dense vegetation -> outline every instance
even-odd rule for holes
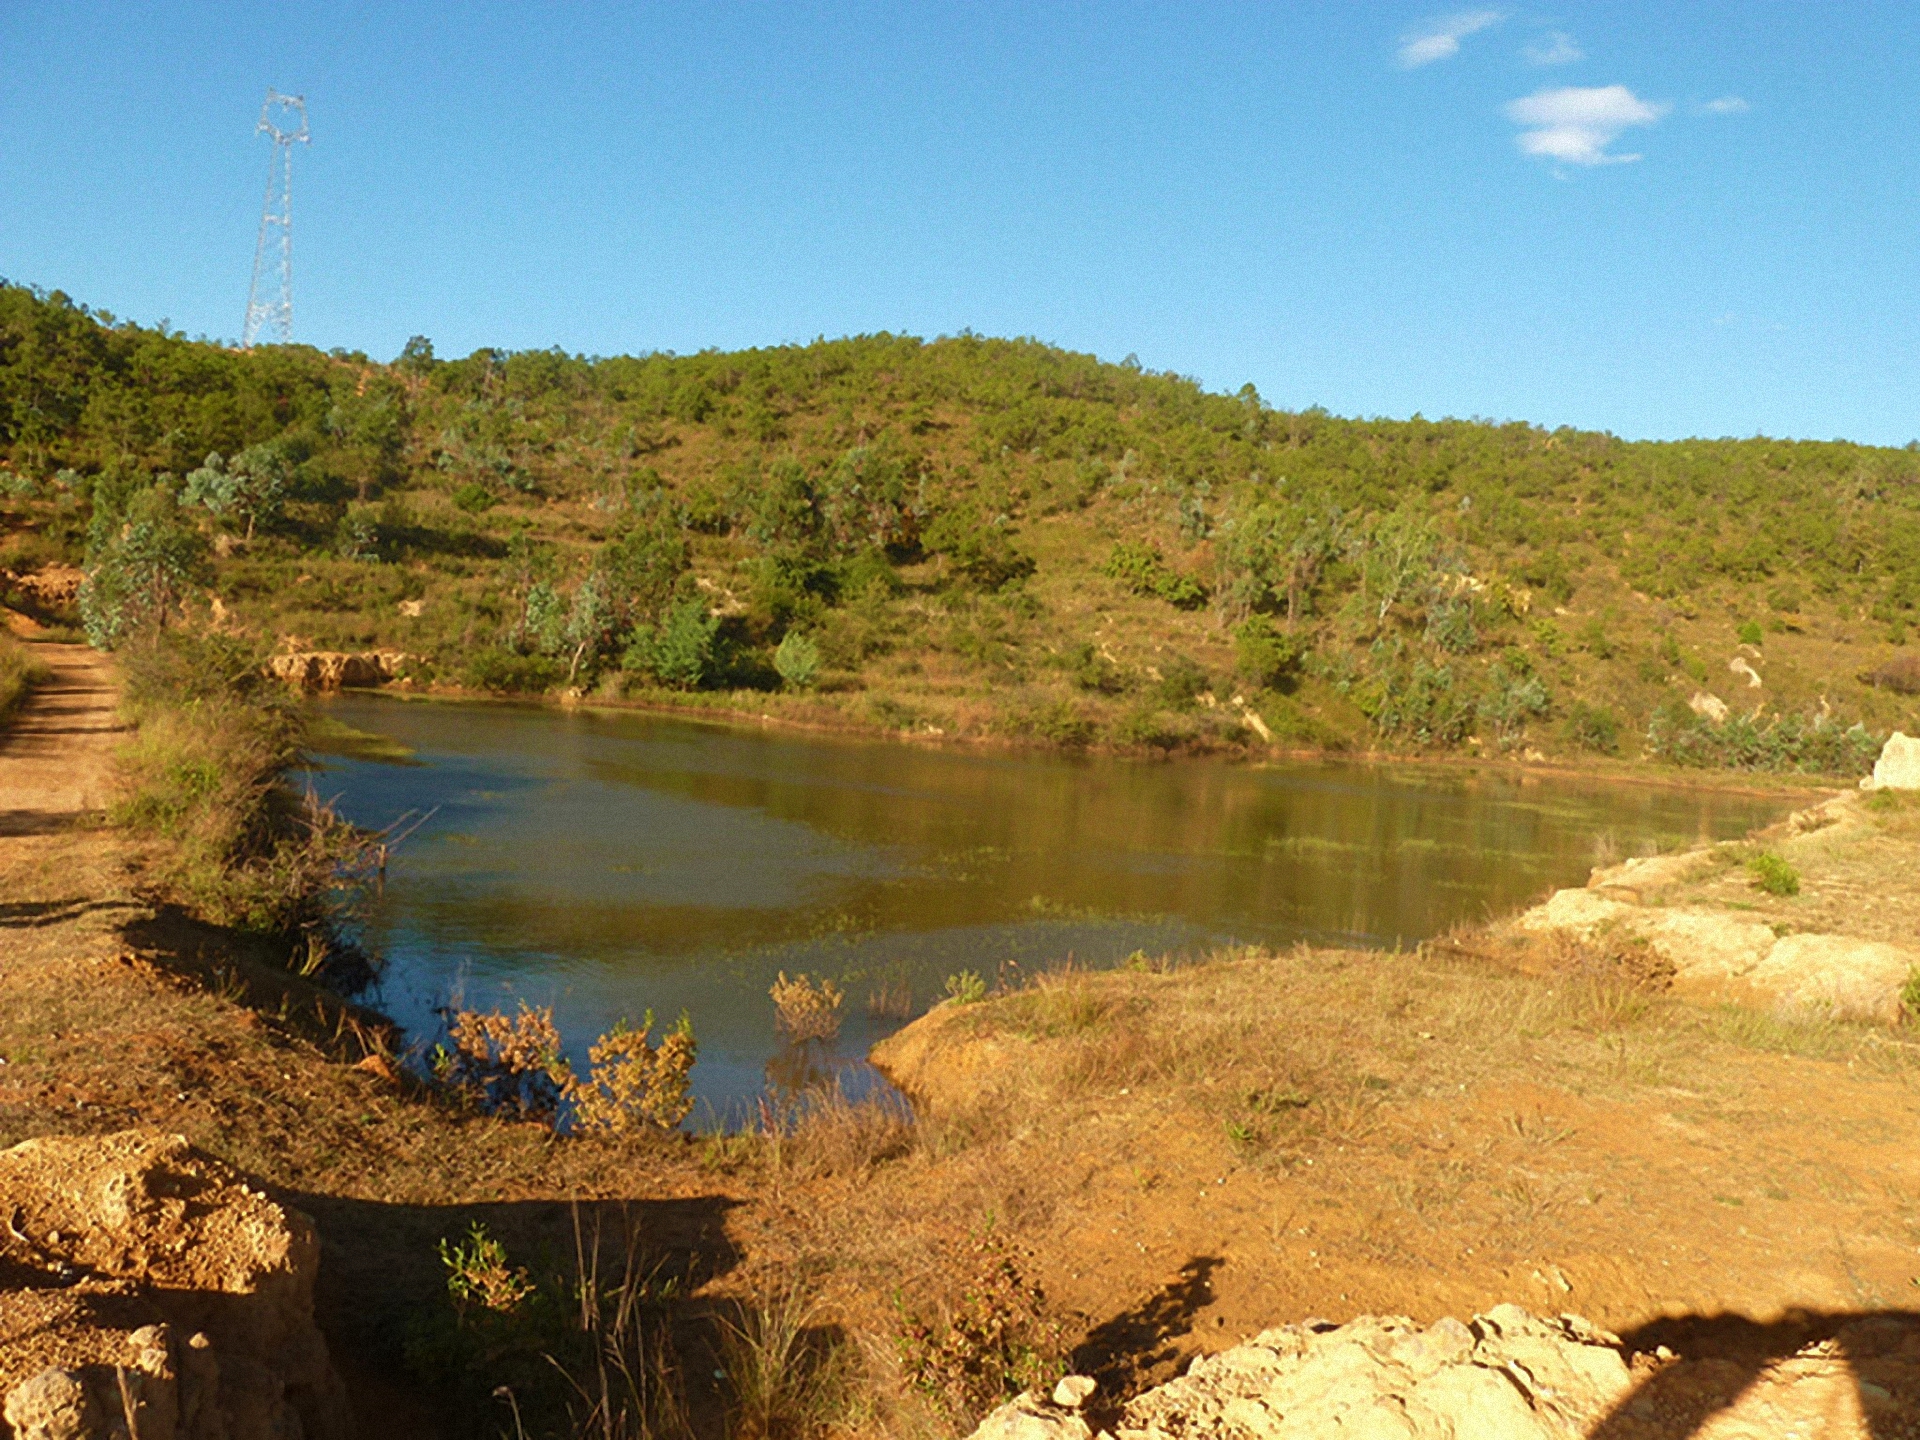
[[[58,294],[0,287],[0,574],[69,563],[87,570],[76,617],[98,645],[190,617],[292,648],[403,650],[409,679],[502,692],[574,691],[904,730],[1164,749],[1249,744],[1264,728],[1281,744],[1647,755],[1680,764],[1855,771],[1915,708],[1899,651],[1920,608],[1920,450],[1760,439],[1648,443],[1512,423],[1351,420],[1272,408],[1252,390],[1213,395],[1191,381],[1021,341],[879,335],[746,352],[588,358],[541,350],[441,360],[418,338],[391,364],[297,347],[238,352],[90,312]]]

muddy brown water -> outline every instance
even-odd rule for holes
[[[315,785],[353,820],[376,827],[430,811],[432,817],[398,849],[363,929],[384,970],[373,998],[424,1045],[438,1036],[447,1005],[550,1004],[572,1051],[623,1017],[691,1015],[701,1044],[695,1087],[707,1116],[736,1118],[755,1097],[836,1073],[854,1090],[873,1082],[860,1057],[901,1019],[869,999],[906,997],[918,1013],[963,970],[994,984],[1060,965],[1109,966],[1136,954],[1193,956],[1226,942],[1409,946],[1454,924],[1507,910],[1623,857],[1738,836],[1786,811],[1784,799],[1505,773],[1335,762],[1151,762],[922,748],[890,742],[816,738],[627,713],[348,696],[326,702],[326,714],[408,748],[411,763],[327,754]],[[778,1039],[767,988],[780,970],[833,978],[848,994],[838,1040],[797,1050]]]

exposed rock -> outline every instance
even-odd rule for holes
[[[1661,956],[1674,965],[1677,979],[1730,978],[1744,976],[1754,971],[1776,946],[1777,936],[1767,924],[1721,911],[1693,908],[1652,910],[1634,918],[1630,928]]]
[[[1589,1433],[1632,1390],[1632,1376],[1617,1339],[1573,1316],[1541,1319],[1505,1304],[1467,1325],[1448,1317],[1424,1328],[1403,1317],[1363,1317],[1338,1327],[1310,1323],[1267,1330],[1253,1341],[1194,1362],[1186,1375],[1139,1396],[1125,1406],[1114,1432],[1120,1440],[1163,1440],[1167,1437],[1233,1437],[1237,1440],[1305,1440],[1344,1435],[1414,1440],[1566,1440]],[[1028,1399],[994,1412],[975,1433],[975,1440],[1083,1440],[1088,1428],[1073,1409]]]
[[[393,680],[408,657],[404,652],[384,650],[354,653],[311,651],[276,655],[267,660],[267,668],[274,676],[295,687],[310,691],[324,691],[345,688],[377,686]]]
[[[1097,1383],[1092,1377],[1081,1375],[1067,1375],[1056,1384],[1052,1393],[1052,1400],[1055,1405],[1070,1409],[1078,1409],[1090,1399],[1097,1389]]]
[[[1842,1018],[1892,1022],[1901,1016],[1900,989],[1920,961],[1920,952],[1890,944],[1831,934],[1795,934],[1777,940],[1767,955],[1746,974],[1747,981],[1775,996],[1790,1008],[1829,1012]]]
[[[1911,790],[1920,789],[1920,738],[1911,737],[1897,731],[1889,737],[1875,766],[1870,788]]]
[[[1689,701],[1689,709],[1696,715],[1717,724],[1723,722],[1728,718],[1730,711],[1726,703],[1717,696],[1709,692],[1696,692]]]
[[[417,598],[398,602],[398,613],[404,618],[418,618],[423,615],[426,607],[426,602],[424,598]]]
[[[1516,921],[1520,928],[1533,931],[1563,930],[1589,938],[1602,927],[1616,924],[1634,913],[1636,908],[1632,902],[1609,898],[1590,888],[1559,890],[1546,902],[1523,913]]]
[[[280,1207],[180,1136],[130,1130],[102,1137],[32,1139],[0,1155],[0,1413],[18,1440],[339,1440],[348,1429],[344,1395],[311,1312],[319,1243],[306,1217]]]
[[[13,576],[11,580],[13,587],[25,593],[38,604],[49,608],[64,606],[74,602],[85,577],[83,570],[64,564],[52,564],[43,566],[29,573]]]
[[[1745,657],[1736,655],[1729,663],[1728,668],[1731,673],[1744,677],[1748,680],[1749,688],[1759,688],[1763,686],[1762,678]]]

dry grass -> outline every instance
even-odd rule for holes
[[[14,713],[22,706],[33,687],[45,681],[51,674],[50,668],[4,632],[0,632],[0,729],[4,728]]]

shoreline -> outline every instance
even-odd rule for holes
[[[682,705],[656,700],[495,693],[445,685],[414,686],[404,682],[305,693],[308,702],[324,704],[331,697],[358,693],[406,702],[508,706],[568,713],[641,714],[728,729],[780,730],[826,738],[955,750],[971,750],[1042,756],[1068,761],[1100,759],[1159,765],[1204,761],[1251,766],[1290,763],[1349,764],[1374,767],[1411,767],[1503,776],[1518,779],[1541,778],[1627,784],[1674,791],[1700,791],[1761,797],[1792,793],[1826,798],[1857,787],[1842,777],[1785,772],[1680,769],[1635,761],[1599,758],[1586,763],[1554,758],[1538,761],[1447,753],[1382,750],[1338,750],[1271,746],[1168,751],[1094,744],[1074,747],[1004,735],[952,735],[889,729],[852,722],[836,723],[730,707]]]

